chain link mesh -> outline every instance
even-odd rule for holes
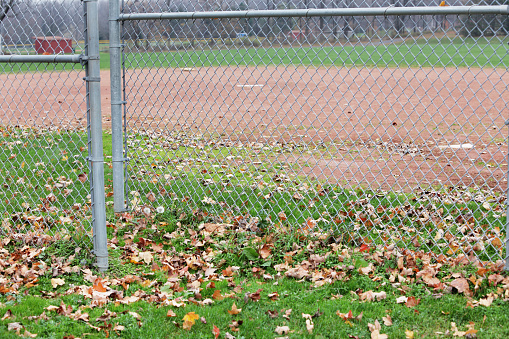
[[[492,262],[504,258],[507,175],[507,135],[504,123],[507,115],[508,17],[492,15],[462,16],[322,17],[310,18],[286,17],[178,20],[130,21],[123,22],[126,123],[128,199],[131,208],[153,214],[175,205],[184,206],[245,230],[257,232],[276,231],[318,232],[338,242],[395,246],[401,251],[422,251],[442,260],[460,256]],[[172,3],[142,3],[124,5],[124,13],[190,10]],[[247,9],[215,6],[207,2],[205,10]],[[289,9],[303,6],[288,2]]]
[[[37,63],[0,63],[0,177],[2,181],[0,210],[2,223],[1,234],[3,238],[28,243],[45,243],[55,239],[68,239],[87,249],[91,247],[92,222],[91,217],[88,175],[87,98],[83,79],[85,73],[81,64]],[[85,49],[85,30],[83,4],[79,1],[36,1],[0,0],[0,55],[37,55],[82,54]]]

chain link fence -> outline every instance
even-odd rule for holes
[[[91,5],[85,5],[80,1],[40,1],[0,0],[0,176],[2,184],[0,195],[1,234],[4,245],[10,241],[28,244],[46,244],[58,239],[69,240],[88,250],[92,248],[92,230],[97,218],[94,212],[92,174],[93,157],[91,135],[92,120],[90,115],[95,113],[91,107],[98,99],[91,94],[92,66],[87,62],[95,47],[93,40],[91,44],[84,43],[90,35],[96,35],[97,29],[88,29],[96,13]]]
[[[505,258],[507,167],[507,111],[509,75],[507,6],[478,7],[378,8],[300,9],[289,4],[261,9],[278,11],[255,12],[246,8],[216,8],[245,11],[229,12],[168,12],[168,2],[145,7],[124,2],[122,21],[126,162],[126,198],[129,208],[151,214],[176,205],[247,231],[318,233],[333,241],[359,246],[365,243],[397,247],[402,252],[423,252],[441,260],[463,256],[472,260],[495,261]]]

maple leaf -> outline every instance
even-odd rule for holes
[[[488,297],[484,299],[482,297],[479,301],[479,305],[486,306],[484,307],[489,307],[492,303],[494,300],[495,299],[491,296],[488,296]]]
[[[215,290],[212,296],[213,299],[220,301],[224,299],[225,298],[221,295],[221,291],[219,290]]]
[[[190,330],[195,323],[196,320],[199,319],[199,315],[194,312],[188,312],[183,318],[184,322],[183,324],[183,328],[187,330]]]
[[[95,291],[100,292],[105,292],[107,291],[105,287],[104,287],[100,278],[97,278],[94,283],[93,288]]]
[[[309,334],[312,334],[312,332],[314,328],[314,324],[312,320],[312,316],[310,314],[306,314],[302,313],[302,316],[305,320],[306,318],[306,328]]]
[[[61,286],[65,284],[65,280],[60,278],[52,278],[50,282],[53,287],[54,288],[58,288],[56,287]]]
[[[382,318],[383,322],[384,320],[384,325],[387,326],[391,326],[393,324],[390,315],[386,315],[388,316]]]
[[[267,244],[264,244],[259,250],[258,252],[261,258],[264,259],[268,258],[271,254],[271,245]]]
[[[10,309],[9,308],[1,319],[2,321],[8,319],[10,319],[12,317],[12,313]]]
[[[458,293],[464,293],[464,292],[469,290],[469,287],[468,280],[464,278],[457,278],[450,283],[451,286],[456,289]]]
[[[418,305],[420,301],[420,297],[419,299],[414,298],[416,297],[410,296],[412,297],[408,297],[406,303],[405,301],[405,306],[410,307],[408,308],[414,307]]]
[[[232,315],[235,315],[241,313],[242,309],[238,309],[235,303],[233,303],[231,310],[228,310],[228,313]]]
[[[264,290],[262,289],[258,289],[256,292],[252,293],[248,293],[247,297],[253,301],[259,301],[261,298],[260,293]]]
[[[219,337],[220,333],[220,329],[215,325],[213,325],[212,334],[213,332],[214,338],[215,339],[217,339]]]
[[[145,251],[147,252],[140,252],[138,255],[138,257],[141,261],[142,259],[146,264],[150,264],[152,262],[153,258],[153,256],[151,252]]]
[[[289,326],[277,326],[275,330],[276,333],[280,335],[282,335],[286,334],[290,331]]]

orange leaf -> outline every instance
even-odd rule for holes
[[[221,294],[220,290],[215,290],[215,291],[212,296],[213,299],[220,301],[224,299],[224,298]]]
[[[214,339],[217,339],[219,336],[220,332],[219,328],[215,325],[213,325],[213,329],[212,332],[214,335]]]
[[[366,244],[362,244],[359,249],[360,252],[369,252],[370,249],[368,245]]]
[[[410,298],[409,296],[405,304],[405,305],[410,308],[410,307],[414,307],[418,305],[420,301],[420,299],[416,299],[415,297],[411,296]]]
[[[95,281],[94,286],[93,284],[93,289],[98,292],[105,292],[107,291],[105,287],[103,286],[100,278],[97,278]]]

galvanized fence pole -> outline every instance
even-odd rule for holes
[[[99,44],[98,11],[97,0],[86,0],[87,46],[87,75],[86,80],[88,84],[89,96],[90,136],[90,144],[91,148],[89,158],[92,169],[92,206],[94,218],[93,227],[93,231],[94,253],[97,259],[97,266],[100,271],[106,271],[108,268],[108,260],[105,205],[104,176],[104,166],[102,133],[100,83],[100,63]]]
[[[506,230],[505,249],[505,265],[504,269],[505,271],[509,271],[509,221],[509,167],[507,170],[507,175],[508,185],[506,195]],[[507,137],[508,144],[507,155],[508,165],[509,163],[509,137]],[[506,126],[509,127],[509,121],[508,119],[505,123]]]
[[[112,134],[112,161],[114,201],[114,212],[125,212],[124,175],[124,166],[125,158],[123,154],[123,133],[122,108],[121,65],[120,21],[118,19],[120,12],[119,0],[109,0],[109,31],[110,43],[109,47],[110,53],[110,75],[111,97],[111,112]]]

